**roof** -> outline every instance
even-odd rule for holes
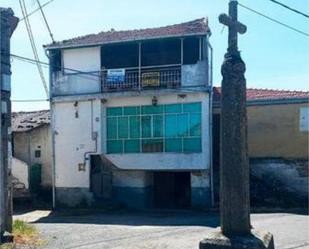
[[[247,88],[247,92],[246,97],[247,97],[247,101],[252,101],[273,100],[278,100],[297,99],[303,98],[305,99],[309,99],[309,91],[299,91],[281,90],[265,89],[261,89]],[[213,90],[213,99],[215,102],[219,102],[221,98],[221,87],[214,87]]]
[[[50,124],[50,114],[49,110],[41,110],[43,111],[25,112],[16,112],[12,113],[12,131],[15,132],[24,132],[29,131],[47,124]]]
[[[52,43],[44,46],[45,48],[50,49],[68,47],[74,47],[91,46],[111,43],[132,41],[152,39],[160,38],[177,37],[193,35],[207,35],[210,31],[207,18],[201,18],[191,21],[162,27],[131,30],[121,31],[109,30],[111,31],[101,32],[97,34],[91,34],[70,39]]]

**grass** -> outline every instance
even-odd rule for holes
[[[28,248],[35,248],[43,244],[43,240],[40,239],[38,232],[34,225],[28,223],[24,221],[19,220],[15,220],[13,224],[13,232],[12,232],[14,236],[14,244],[18,245],[26,245],[30,247]]]

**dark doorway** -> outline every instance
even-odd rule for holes
[[[112,194],[112,172],[105,167],[101,157],[98,155],[92,155],[91,158],[91,176],[90,174],[91,189],[96,199],[110,199]]]
[[[185,208],[190,207],[191,203],[191,187],[190,172],[154,172],[154,206],[157,208]]]
[[[214,114],[213,117],[213,130],[212,128],[213,136],[213,178],[214,196],[214,200],[217,205],[219,202],[220,182],[220,114]]]

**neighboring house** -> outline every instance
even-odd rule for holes
[[[43,110],[45,111],[25,112],[18,112],[12,113],[12,152],[14,159],[12,163],[13,171],[13,175],[21,182],[28,186],[29,184],[29,180],[36,181],[40,181],[41,188],[51,189],[52,181],[51,167],[52,161],[52,151],[51,149],[52,145],[51,141],[50,120],[49,110]],[[41,165],[41,178],[30,179],[33,175],[34,170],[38,170],[33,166],[38,164]],[[20,168],[28,166],[27,170]],[[28,182],[24,182],[26,178]],[[37,183],[33,184],[37,186]]]
[[[251,169],[251,173],[255,176],[263,180],[266,184],[274,184],[276,188],[281,188],[278,191],[296,198],[304,200],[308,198],[308,169],[309,113],[309,92],[280,90],[258,89],[249,89],[247,91],[248,140],[248,145]],[[213,158],[214,180],[216,196],[218,197],[219,181],[220,149],[220,105],[221,89],[215,86],[213,96]]]
[[[90,204],[95,200],[100,203],[107,199],[133,207],[181,207],[210,205],[210,152],[209,99],[211,88],[209,80],[209,40],[210,32],[207,21],[205,18],[184,23],[158,28],[123,31],[111,31],[79,37],[45,46],[50,60],[50,80],[53,146],[54,152],[55,196],[56,204],[74,206],[86,203]]]

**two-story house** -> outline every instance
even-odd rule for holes
[[[74,206],[95,201],[103,203],[107,200],[133,207],[175,207],[206,206],[210,204],[211,194],[210,182],[211,178],[210,109],[211,78],[209,47],[210,30],[206,18],[164,27],[137,30],[119,31],[112,30],[53,43],[45,46],[50,62],[51,116],[54,166],[53,171],[54,199],[56,204]]]

